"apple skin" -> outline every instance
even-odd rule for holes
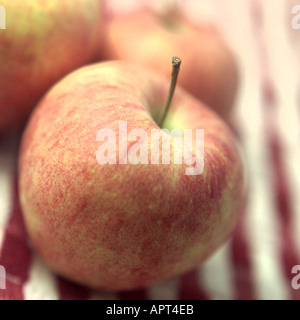
[[[199,128],[204,129],[205,149],[205,162],[203,174],[193,176],[185,174],[186,165],[171,164],[110,164],[100,165],[96,159],[96,152],[102,143],[95,140],[98,130],[108,128],[118,131],[119,120],[127,121],[128,132],[135,128],[142,128],[150,135],[150,130],[158,127],[152,116],[162,109],[169,89],[169,80],[155,71],[127,61],[107,61],[81,68],[70,74],[54,86],[41,101],[33,113],[22,138],[19,161],[19,188],[21,205],[25,223],[32,244],[52,270],[65,277],[88,287],[111,291],[141,288],[175,277],[196,267],[229,239],[235,227],[243,197],[244,183],[244,169],[242,157],[235,136],[226,124],[216,113],[178,86],[165,123],[166,128],[192,129]]]
[[[56,0],[52,1],[36,0],[4,0],[0,2],[6,10],[6,30],[1,30],[0,43],[0,115],[0,132],[21,125],[25,122],[30,112],[45,92],[57,81],[63,76],[79,67],[95,60],[98,54],[99,42],[101,35],[102,14],[101,9],[101,0]]]
[[[199,26],[194,24],[177,11],[172,11],[169,16],[163,17],[149,10],[143,9],[134,12],[114,15],[108,18],[105,24],[104,41],[101,59],[118,59],[135,61],[143,64],[168,76],[170,75],[169,60],[171,56],[179,56],[182,60],[182,70],[178,79],[178,83],[197,98],[212,108],[224,119],[228,120],[231,115],[238,89],[239,79],[238,67],[233,53],[223,39],[220,33],[213,27],[206,25]]]

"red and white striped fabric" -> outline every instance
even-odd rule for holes
[[[212,0],[208,1],[186,0],[180,2],[184,11],[197,21],[204,21],[215,24],[223,34],[234,51],[240,68],[241,82],[235,112],[235,123],[245,155],[249,184],[247,201],[239,223],[231,240],[204,264],[194,271],[173,280],[138,291],[112,293],[96,292],[69,282],[54,275],[30,248],[22,220],[17,191],[17,161],[18,133],[10,133],[0,136],[0,265],[4,266],[6,271],[6,289],[0,289],[0,299],[147,299],[254,299],[258,300],[267,299],[278,300],[289,299],[300,300],[300,290],[292,287],[293,266],[300,265],[300,173],[298,167],[300,160],[300,134],[299,130],[300,106],[300,29],[293,28],[292,20],[295,16],[292,12],[292,7],[300,4],[300,0],[263,0]],[[125,1],[127,7],[120,7],[121,0],[110,1],[111,9],[116,10],[134,8],[138,1]]]

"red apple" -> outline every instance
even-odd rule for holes
[[[1,4],[6,16],[6,29],[0,31],[0,131],[23,123],[30,112],[48,88],[67,73],[95,59],[99,44],[101,16],[100,0],[55,0],[51,1],[37,0],[2,0]]]
[[[169,76],[169,57],[176,55],[182,58],[184,66],[178,81],[181,86],[212,108],[225,119],[228,119],[234,104],[238,86],[238,70],[234,55],[216,29],[205,25],[201,26],[195,25],[177,11],[165,16],[161,16],[149,10],[141,10],[136,12],[117,14],[107,19],[104,34],[104,45],[101,55],[101,59],[122,59],[136,61],[163,73]]]
[[[235,136],[223,120],[201,102],[178,86],[163,127],[185,133],[189,128],[193,134],[192,153],[197,155],[197,130],[204,129],[204,154],[199,155],[204,157],[204,169],[199,162],[198,172],[192,170],[197,167],[187,161],[175,162],[175,156],[181,149],[174,143],[170,145],[170,163],[155,163],[152,157],[160,156],[163,160],[168,148],[164,143],[158,144],[159,150],[154,150],[149,139],[155,131],[165,137],[171,137],[156,124],[160,121],[169,86],[168,81],[162,74],[127,61],[110,61],[84,67],[70,74],[54,86],[37,106],[30,119],[22,140],[19,163],[19,192],[25,223],[32,244],[51,268],[57,273],[74,281],[93,288],[108,290],[120,290],[144,287],[171,278],[196,267],[227,241],[234,230],[243,196],[244,172],[241,156]],[[142,133],[146,134],[149,140],[143,140]]]

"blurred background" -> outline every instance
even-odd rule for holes
[[[196,23],[215,25],[222,34],[235,55],[240,73],[240,86],[235,104],[233,121],[243,149],[248,177],[248,190],[247,201],[236,230],[231,240],[205,263],[196,270],[177,279],[136,292],[111,294],[99,292],[91,292],[54,276],[34,253],[25,261],[20,257],[18,261],[14,260],[12,252],[8,253],[4,243],[11,241],[9,250],[28,250],[22,228],[19,224],[10,224],[12,212],[16,210],[15,171],[18,137],[18,133],[10,133],[0,136],[0,250],[0,262],[6,260],[7,277],[11,290],[6,298],[39,299],[85,298],[92,299],[134,299],[138,298],[153,299],[289,299],[300,300],[300,290],[292,286],[293,278],[297,275],[292,273],[293,266],[300,265],[300,138],[299,124],[300,98],[300,17],[298,29],[296,14],[291,9],[300,4],[300,0],[263,0],[205,0],[163,1],[111,0],[106,2],[108,13],[115,14],[131,11],[145,5],[159,11],[164,11],[175,2],[186,15]],[[27,262],[29,266],[25,276],[23,267],[15,266]],[[0,291],[0,298],[4,290]],[[10,239],[17,235],[15,240]]]

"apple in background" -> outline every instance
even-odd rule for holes
[[[31,110],[46,91],[60,78],[71,71],[94,60],[98,54],[98,50],[102,19],[101,0],[54,0],[50,1],[38,0],[2,0],[1,5],[5,8],[6,20],[6,29],[0,31],[0,131],[23,124]]]
[[[128,135],[128,158],[131,150],[139,139],[129,141],[129,137],[134,129],[141,129],[150,137],[152,130],[162,131],[157,123],[161,116],[164,103],[168,95],[169,80],[160,73],[129,61],[106,61],[81,68],[65,77],[49,91],[33,112],[22,139],[19,162],[19,183],[20,199],[26,227],[32,244],[51,268],[59,274],[81,284],[97,289],[110,290],[125,290],[144,287],[179,275],[196,267],[222,245],[231,235],[235,226],[243,197],[244,169],[236,138],[225,122],[214,112],[178,85],[163,127],[171,130],[204,129],[204,168],[202,173],[197,175],[186,175],[187,163],[176,164],[172,155],[169,164],[137,163],[121,164],[117,157],[116,163],[100,164],[96,154],[106,143],[108,148],[102,155],[109,157],[109,148],[114,144],[106,138],[100,142],[99,131],[108,129],[116,135],[116,155],[123,153],[120,141],[125,138],[120,132],[120,122],[126,122]],[[150,159],[151,147],[149,140],[146,149]],[[175,154],[175,144],[171,144],[170,153]],[[197,140],[193,135],[193,151]]]
[[[170,72],[168,63],[170,56],[176,55],[181,57],[184,63],[178,82],[184,88],[206,104],[227,120],[234,105],[238,84],[238,70],[234,55],[215,28],[206,25],[200,26],[195,25],[176,10],[164,15],[157,14],[152,10],[141,9],[130,13],[119,13],[107,18],[105,25],[103,50],[101,52],[101,59],[122,59],[136,61],[163,73],[169,76]]]

